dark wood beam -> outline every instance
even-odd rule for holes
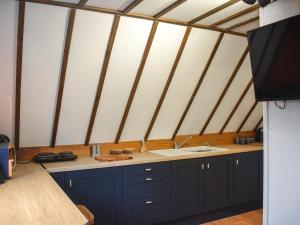
[[[69,53],[72,37],[73,32],[73,28],[75,19],[76,9],[71,9],[68,22],[67,31],[65,42],[64,51],[61,69],[60,76],[59,87],[57,97],[56,108],[54,121],[52,133],[51,146],[52,148],[55,147],[56,141],[57,132],[61,108],[62,100],[64,90],[64,86],[67,68],[68,63]]]
[[[261,117],[258,122],[255,126],[253,130],[254,131],[256,131],[259,127],[259,126],[262,122],[263,121],[263,117]]]
[[[22,66],[23,46],[24,25],[25,9],[25,2],[20,1],[19,3],[18,22],[17,44],[17,48],[16,67],[16,81],[15,112],[15,128],[14,132],[15,138],[15,148],[19,150],[19,145],[20,125],[20,113],[21,95],[21,91],[22,71]]]
[[[180,5],[187,1],[188,0],[178,0],[176,1],[170,5],[154,15],[155,18],[158,18],[166,14],[176,8]]]
[[[210,27],[216,27],[221,25],[238,18],[250,13],[259,9],[260,6],[257,4],[253,6],[241,11],[230,16],[216,22],[210,25]]]
[[[139,82],[143,72],[144,67],[150,51],[155,35],[157,29],[158,23],[157,21],[154,21],[148,39],[139,67],[130,93],[126,106],[125,110],[123,114],[122,118],[117,134],[115,141],[116,144],[119,143],[120,138],[126,122],[132,102],[136,92]]]
[[[252,106],[249,111],[246,115],[239,127],[238,126],[237,133],[238,133],[240,132],[244,125],[247,121],[250,116],[256,107],[258,103],[259,102],[255,102]]]
[[[78,2],[78,7],[82,7],[86,5],[85,4],[89,1],[87,0],[80,0],[79,4]]]
[[[129,12],[142,2],[144,0],[135,0],[125,8],[122,12],[124,13],[128,13]]]
[[[93,128],[101,97],[103,88],[110,59],[111,54],[115,39],[119,24],[120,18],[120,16],[116,15],[113,22],[110,34],[108,43],[107,45],[103,63],[102,68],[100,74],[98,85],[94,102],[91,115],[87,132],[85,141],[85,145],[89,145],[91,135]]]
[[[164,100],[168,90],[173,78],[177,68],[178,64],[180,60],[185,47],[191,31],[192,29],[192,27],[187,27],[183,38],[179,49],[177,53],[176,57],[169,75],[164,87],[163,91],[161,95],[158,103],[156,107],[155,111],[149,124],[148,128],[144,137],[144,140],[147,141],[150,134],[152,130],[154,124],[158,115]]]
[[[228,124],[232,118],[234,114],[238,108],[244,98],[248,92],[250,88],[251,87],[253,82],[252,79],[248,82],[248,83],[246,87],[240,97],[232,110],[230,114],[223,125],[220,131],[219,130],[219,134],[222,134],[223,132],[226,128]]]
[[[227,83],[222,93],[214,107],[208,118],[206,122],[202,128],[199,134],[199,135],[203,135],[205,131],[216,112],[219,106],[226,94],[228,90],[236,76],[245,59],[247,55],[249,50],[248,47],[247,47],[239,61],[233,73]]]
[[[188,22],[189,24],[193,24],[210,16],[234,4],[235,4],[241,0],[231,0],[227,2],[209,11],[208,12],[193,19]]]
[[[201,75],[195,88],[186,107],[175,130],[172,136],[172,140],[174,140],[185,118],[198,92],[207,73],[215,55],[217,51],[224,36],[224,33],[220,33],[220,34],[213,49]]]
[[[135,18],[154,21],[155,20],[159,22],[173,24],[183,26],[191,26],[192,28],[196,28],[210,30],[226,33],[243,37],[246,37],[246,34],[241,33],[223,29],[214,27],[210,27],[206,25],[202,25],[198,24],[190,25],[188,23],[180,21],[170,19],[162,18],[156,18],[152,16],[148,16],[139,14],[129,13],[125,13],[115,10],[107,9],[98,7],[86,6],[82,7],[82,8],[78,7],[78,4],[69,3],[50,0],[24,0],[27,2],[57,6],[64,7],[72,8],[90,11],[109,14],[122,16]]]
[[[228,30],[233,30],[239,28],[248,24],[256,21],[259,20],[259,16],[252,18],[237,24],[232,26],[227,29]]]

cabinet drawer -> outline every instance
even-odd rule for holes
[[[145,164],[129,166],[124,167],[123,171],[123,175],[125,178],[129,176],[135,176],[139,175],[150,174],[160,172],[168,172],[170,167],[169,166],[169,162],[164,162],[162,163],[157,163]]]
[[[164,222],[169,220],[170,211],[169,210],[169,195],[161,195],[163,196],[158,196],[128,201],[124,202],[123,208],[124,218],[125,220],[124,225],[150,225],[159,223]]]
[[[151,173],[153,174],[135,176],[125,177],[123,181],[123,195],[125,200],[127,200],[145,197],[161,194],[164,194],[169,193],[170,181],[170,176],[168,172],[163,172],[159,173]]]

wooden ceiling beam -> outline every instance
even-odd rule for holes
[[[220,28],[210,27],[206,25],[202,25],[198,24],[190,25],[188,23],[180,21],[170,19],[162,18],[156,18],[152,16],[148,16],[139,14],[129,13],[125,13],[115,10],[107,9],[98,7],[86,6],[85,6],[81,8],[77,4],[62,2],[50,0],[24,0],[27,2],[57,6],[64,7],[72,8],[90,11],[103,13],[122,16],[135,18],[154,21],[155,20],[159,22],[173,24],[183,26],[191,26],[192,28],[196,28],[210,30],[227,33],[228,34],[235,35],[243,37],[246,37],[246,34],[241,33],[223,29]]]
[[[61,108],[62,100],[64,90],[64,86],[67,68],[68,63],[69,53],[72,37],[73,32],[73,28],[75,19],[76,9],[71,9],[68,22],[67,31],[65,42],[63,57],[61,70],[60,75],[59,87],[57,97],[55,115],[52,133],[51,144],[51,148],[55,147],[56,141],[57,132]]]
[[[227,83],[222,93],[214,107],[208,118],[206,122],[202,128],[199,134],[199,135],[203,135],[205,131],[216,112],[219,106],[226,94],[228,90],[236,76],[245,59],[247,55],[249,50],[248,47],[247,47],[244,52],[237,65],[233,73]]]
[[[141,3],[143,0],[135,0],[125,8],[122,12],[124,13],[128,13],[129,12]]]
[[[164,15],[173,10],[188,0],[178,0],[176,1],[170,5],[154,15],[155,18],[158,18]]]
[[[248,24],[256,21],[259,20],[259,16],[252,18],[237,24],[230,27],[225,30],[229,30],[231,31],[235,29],[239,28]]]
[[[174,140],[190,108],[196,96],[209,69],[215,55],[219,47],[224,36],[224,33],[220,33],[220,34],[216,42],[208,60],[201,75],[193,92],[185,109],[175,130],[173,134],[171,139]]]
[[[147,141],[152,130],[154,124],[158,115],[165,98],[166,95],[175,73],[185,47],[192,29],[192,27],[188,26],[190,27],[187,27],[183,38],[179,49],[177,53],[176,57],[169,75],[164,87],[163,91],[160,97],[159,101],[157,105],[154,113],[147,129],[146,133],[144,137],[144,140]]]
[[[239,133],[242,129],[244,125],[247,121],[250,116],[258,104],[258,102],[255,102],[250,109],[244,118],[242,122],[238,128],[236,132]]]
[[[255,5],[250,7],[246,9],[232,15],[216,22],[210,25],[210,27],[217,27],[221,25],[231,21],[248,14],[259,9],[260,6],[257,4]]]
[[[144,67],[150,51],[155,35],[158,26],[158,22],[156,21],[154,21],[150,32],[146,46],[137,72],[131,91],[127,102],[125,110],[123,114],[121,122],[118,130],[117,135],[115,139],[115,144],[119,143],[120,138],[126,122],[132,102],[134,98],[139,82],[143,72]]]
[[[251,79],[248,83],[246,87],[238,100],[228,117],[222,127],[220,131],[219,130],[219,134],[222,134],[223,132],[226,128],[228,124],[232,118],[239,106],[248,92],[251,86],[252,86],[253,80]]]
[[[253,130],[254,131],[256,131],[259,127],[263,120],[263,117],[261,117],[258,122],[255,126]]]
[[[89,1],[87,0],[80,0],[79,4],[78,2],[78,7],[80,7],[80,8],[84,6],[85,6],[85,4]]]
[[[15,128],[14,132],[15,138],[15,148],[19,150],[19,146],[20,126],[20,115],[21,95],[21,90],[22,70],[22,66],[23,46],[24,26],[25,8],[25,2],[20,1],[19,3],[18,22],[17,45],[16,68],[16,83],[15,104]]]
[[[101,97],[104,84],[108,67],[112,50],[114,43],[119,24],[120,18],[120,16],[116,15],[115,15],[110,34],[108,43],[106,49],[106,50],[100,74],[98,85],[94,102],[91,115],[87,132],[85,141],[85,145],[89,145],[90,139],[94,124],[99,104]]]
[[[188,23],[191,24],[197,23],[197,22],[202,20],[218,12],[223,10],[228,7],[234,4],[235,4],[241,0],[231,0],[227,2],[207,12],[202,15],[195,18],[189,21]]]

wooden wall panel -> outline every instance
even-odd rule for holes
[[[255,101],[254,90],[253,85],[252,85],[241,103],[234,114],[232,118],[228,124],[224,132],[237,131],[238,128],[254,103]]]
[[[234,36],[230,35],[225,35],[216,54],[208,72],[203,82],[202,87],[199,91],[181,128],[178,133],[179,135],[191,133],[199,133],[199,131],[203,126],[222,92],[227,82],[232,74],[244,51],[247,45],[246,39],[242,38],[238,38]],[[235,43],[239,43],[238,45]]]
[[[20,142],[20,147],[33,146],[47,146],[50,144],[56,101],[57,90],[64,45],[67,21],[69,9],[43,5],[27,3],[26,6],[24,35],[24,43],[22,75],[22,89],[21,96],[22,100],[21,107]]]
[[[164,138],[170,138],[174,131],[190,97],[199,79],[219,35],[218,32],[209,31],[193,29],[190,36],[178,66],[166,97],[149,138],[151,139]]]
[[[146,131],[154,110],[159,99],[165,84],[179,48],[182,39],[185,32],[185,28],[181,26],[177,26],[163,23],[160,23],[157,30],[141,79],[135,95],[121,139],[121,141],[132,140],[142,140]]]
[[[253,130],[260,119],[261,119],[262,115],[262,111],[263,111],[262,107],[262,103],[259,102],[255,108],[246,122],[242,128],[241,131],[252,130]]]
[[[196,23],[207,25],[210,25],[229,16],[230,15],[232,15],[247,8],[251,7],[251,5],[248,5],[246,4],[242,1],[239,2],[234,4],[212,15]]]
[[[251,78],[252,76],[251,66],[250,62],[249,53],[248,55],[241,67],[239,71],[227,92],[224,98],[218,108],[214,116],[211,121],[206,130],[206,133],[216,133],[220,130],[238,99],[244,90],[245,87]]]
[[[146,15],[150,15],[152,16],[164,9],[176,1],[177,0],[162,0],[158,1],[148,0],[144,0],[143,2],[136,7],[130,12],[135,13]]]
[[[90,143],[99,142],[111,142],[115,139],[121,120],[132,85],[139,66],[152,24],[151,21],[140,20],[131,18],[125,17],[121,18],[113,48],[106,76],[105,84],[103,90],[100,104],[99,105],[93,130]]]
[[[57,137],[57,145],[78,144],[83,144],[87,130],[96,92],[100,72],[103,62],[105,51],[111,28],[113,19],[113,15],[101,14],[92,12],[88,12],[81,10],[77,10],[70,51],[63,98]]]
[[[187,22],[211,10],[217,7],[218,6],[228,2],[228,0],[219,0],[215,1],[201,0],[188,0],[188,1],[184,3],[175,9],[164,15],[163,18],[167,18],[184,21]]]

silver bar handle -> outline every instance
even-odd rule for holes
[[[147,177],[146,180],[147,181],[152,181],[152,178],[151,177]]]
[[[236,159],[236,164],[238,167],[239,163],[239,159]]]
[[[69,187],[72,188],[72,180],[70,178],[69,183]]]
[[[205,170],[205,166],[203,162],[201,165],[201,169],[204,170]]]
[[[148,172],[152,171],[152,168],[146,168],[145,171]]]
[[[207,169],[210,169],[210,163],[207,163]]]
[[[146,201],[145,203],[148,205],[154,203],[151,201]]]

